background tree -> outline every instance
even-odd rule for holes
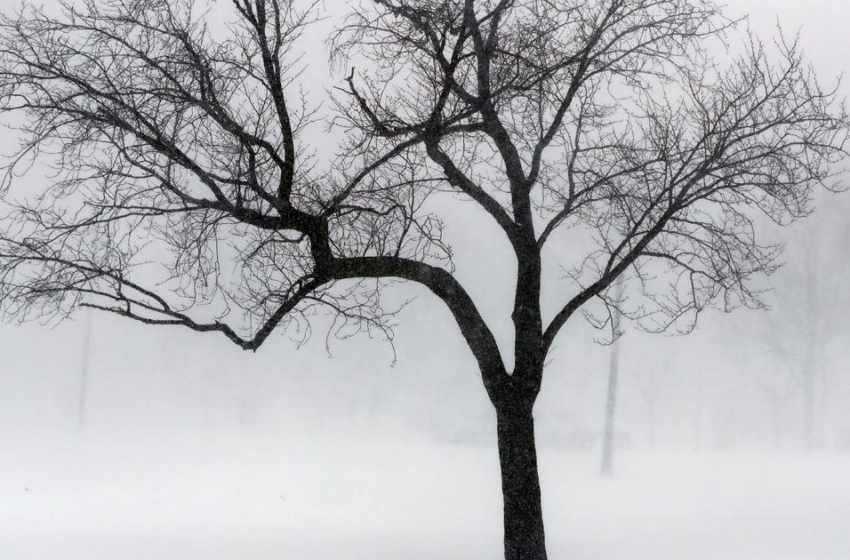
[[[657,416],[659,399],[670,384],[670,363],[665,359],[652,364],[648,364],[638,371],[637,379],[639,392],[647,408],[647,439],[650,450],[655,451],[657,443]]]
[[[606,399],[603,434],[601,461],[601,475],[610,477],[613,473],[613,456],[615,441],[616,411],[618,388],[619,366],[619,353],[620,347],[616,340],[612,340],[607,383]],[[614,308],[611,317],[611,326],[613,335],[617,337],[620,320],[618,308]],[[618,301],[622,299],[623,293],[623,277],[619,276],[615,285],[615,290]]]
[[[85,429],[86,417],[86,413],[88,405],[90,376],[91,344],[91,334],[92,328],[91,315],[91,311],[87,310],[85,317],[82,356],[80,367],[80,381],[77,408],[77,430],[81,432]]]
[[[828,391],[826,375],[829,363],[834,357],[834,345],[841,331],[838,326],[843,319],[841,300],[834,295],[841,293],[840,282],[844,262],[832,262],[825,257],[834,246],[837,251],[844,243],[842,235],[844,228],[824,215],[820,220],[807,223],[791,232],[795,243],[789,254],[794,260],[794,266],[785,267],[772,283],[774,293],[771,312],[763,317],[763,336],[772,355],[778,358],[780,368],[784,368],[798,389],[802,404],[800,420],[793,423],[801,427],[803,449],[812,451],[818,443],[817,426],[821,423],[817,413],[817,395],[826,395]],[[788,388],[781,386],[781,376],[774,373],[770,379],[762,379],[760,384],[773,386],[771,397],[777,406],[788,405]]]
[[[758,210],[783,223],[806,213],[811,188],[830,185],[842,149],[847,121],[832,92],[822,90],[792,41],[766,47],[752,37],[730,54],[720,41],[730,25],[713,3],[702,0],[415,0],[378,0],[356,4],[333,38],[334,56],[347,75],[330,116],[298,92],[299,68],[291,50],[315,12],[285,0],[233,0],[227,33],[211,31],[192,3],[160,0],[84,0],[55,15],[31,6],[0,21],[0,108],[23,134],[20,152],[8,169],[5,200],[11,207],[0,235],[0,302],[13,318],[65,317],[81,305],[144,322],[219,333],[247,350],[256,350],[276,331],[305,337],[316,314],[330,311],[336,336],[391,332],[393,310],[380,299],[390,279],[421,283],[447,306],[475,358],[496,414],[504,503],[505,555],[510,560],[546,559],[532,410],[543,381],[544,362],[561,329],[580,310],[601,329],[610,326],[611,306],[649,330],[690,330],[698,313],[710,306],[760,305],[751,278],[774,269],[777,248],[757,241],[752,218]],[[504,268],[515,291],[512,304],[513,348],[502,356],[495,335],[454,273],[451,248],[442,235],[441,207],[472,202],[500,229],[500,237],[474,239],[482,254],[494,244],[506,244],[515,259]],[[44,189],[12,181],[34,159],[53,162],[55,173]],[[628,309],[608,295],[613,281],[625,275]],[[310,123],[325,116],[334,118],[326,138],[316,138]],[[559,266],[567,272],[563,283],[544,283],[543,272]],[[337,144],[338,157],[320,159],[316,152]]]

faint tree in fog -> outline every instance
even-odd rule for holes
[[[637,375],[639,391],[647,408],[647,438],[650,450],[655,450],[657,443],[657,413],[659,400],[665,388],[665,382],[669,381],[670,367],[666,360],[655,360],[641,365]],[[695,402],[695,406],[699,407],[701,403]]]
[[[844,276],[837,267],[843,266],[843,261],[823,257],[831,251],[841,252],[846,242],[839,228],[826,227],[822,221],[813,221],[793,232],[791,252],[796,258],[793,264],[784,268],[774,283],[775,310],[765,316],[766,337],[772,352],[786,367],[802,398],[802,438],[804,450],[812,450],[816,444],[815,430],[818,423],[816,402],[818,394],[826,394],[826,372],[832,346],[843,332],[839,325],[843,317],[842,299],[835,296],[842,293],[840,285]],[[762,380],[761,385],[771,386],[778,405],[787,404],[789,395],[778,384],[781,377],[774,374]]]
[[[248,350],[257,350],[274,331],[304,337],[317,314],[330,313],[337,336],[390,331],[393,313],[380,300],[391,281],[418,282],[446,305],[477,362],[485,389],[496,410],[504,506],[505,555],[508,560],[546,559],[532,410],[543,380],[545,360],[563,326],[580,311],[599,328],[610,327],[611,307],[649,330],[690,330],[700,310],[760,304],[750,278],[773,270],[777,249],[756,239],[752,218],[759,210],[782,222],[804,214],[812,187],[829,184],[842,151],[847,120],[833,93],[821,89],[794,41],[763,45],[753,37],[728,52],[721,42],[731,23],[708,0],[377,0],[348,5],[349,15],[332,38],[335,58],[346,73],[332,107],[317,114],[318,101],[299,95],[299,69],[292,48],[315,12],[283,0],[234,0],[222,28],[212,33],[188,0],[83,0],[57,16],[30,5],[0,22],[0,109],[22,134],[22,146],[4,185],[9,212],[0,235],[0,301],[6,314],[19,320],[67,315],[82,305],[153,325],[172,325],[218,334]],[[503,270],[515,290],[511,315],[515,343],[507,363],[470,294],[457,278],[439,212],[445,205],[461,205],[492,220],[500,235],[475,240],[484,255],[494,243],[507,246],[515,257]],[[45,187],[13,181],[35,159],[54,164]],[[543,272],[564,269],[555,300],[541,301]],[[628,309],[612,298],[610,286],[625,275]],[[306,133],[319,116],[330,119],[326,137]]]
[[[789,406],[793,396],[793,388],[789,379],[775,371],[764,371],[759,368],[751,372],[757,389],[767,402],[770,411],[773,442],[775,448],[781,448],[786,438],[787,432],[786,418]]]
[[[82,355],[80,367],[80,372],[79,387],[77,409],[77,430],[80,432],[84,431],[86,421],[89,398],[90,374],[91,348],[91,333],[92,329],[91,310],[87,310],[85,314]]]
[[[616,339],[620,325],[619,305],[611,305],[612,310],[610,318],[612,333],[615,338],[611,344],[606,396],[602,449],[601,474],[610,477],[613,473],[613,457],[615,438],[616,409],[619,377],[619,355],[620,345]],[[624,288],[622,275],[616,279],[613,297],[618,304],[622,301]]]

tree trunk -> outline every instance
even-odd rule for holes
[[[504,530],[505,560],[547,560],[535,440],[532,410],[524,411],[497,412],[498,430],[498,442],[504,504]]]
[[[617,390],[618,382],[619,348],[618,340],[613,338],[610,357],[605,419],[602,450],[601,471],[602,476],[611,476],[613,472],[613,459]],[[615,307],[612,311],[612,336],[616,337],[619,326],[620,318],[619,309]],[[616,281],[617,302],[622,299],[624,291],[623,277],[619,276]]]
[[[617,392],[618,378],[618,344],[615,340],[611,349],[605,417],[602,452],[601,473],[604,477],[613,475],[613,459]]]
[[[89,374],[90,360],[92,323],[91,310],[86,309],[82,361],[81,366],[77,413],[77,428],[78,432],[83,432],[85,428],[88,396],[89,388]]]

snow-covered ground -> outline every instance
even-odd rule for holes
[[[501,504],[495,448],[392,441],[346,441],[218,436],[143,440],[69,437],[51,441],[20,437],[0,449],[0,559],[19,560],[495,560],[501,556]],[[541,464],[550,556],[554,560],[849,560],[850,552],[850,455],[722,454],[620,454],[614,479],[598,477],[596,455],[542,451]]]

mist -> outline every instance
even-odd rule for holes
[[[80,309],[64,322],[50,318],[0,326],[0,544],[4,557],[16,560],[336,559],[480,560],[502,558],[502,503],[496,419],[475,361],[446,307],[424,288],[396,284],[385,305],[398,309],[391,335],[349,336],[331,318],[315,317],[308,330],[272,336],[258,351],[245,352],[218,333],[196,333],[178,327],[145,325],[95,310]],[[847,290],[850,194],[822,192],[815,197],[812,215],[784,228],[763,219],[760,235],[785,247],[780,270],[757,281],[765,309],[705,310],[689,334],[649,334],[624,321],[622,336],[612,342],[608,333],[577,316],[564,328],[546,360],[544,385],[534,409],[549,557],[590,560],[843,560],[850,557],[850,356],[846,342],[850,295]],[[506,362],[512,360],[511,287],[493,281],[511,260],[504,247],[482,252],[481,241],[500,235],[474,207],[446,205],[445,224],[461,278],[492,329]],[[730,3],[729,15],[750,14],[749,27],[770,38],[778,19],[789,33],[800,29],[802,48],[828,88],[846,69],[845,5],[834,0],[796,4],[741,0]],[[612,345],[619,354],[612,476],[600,475]],[[322,32],[307,41],[308,77],[319,95],[340,81],[329,71]],[[544,286],[544,309],[546,316],[554,315],[556,287]],[[37,167],[24,180],[41,181]],[[14,147],[15,138],[3,138],[2,147]]]

